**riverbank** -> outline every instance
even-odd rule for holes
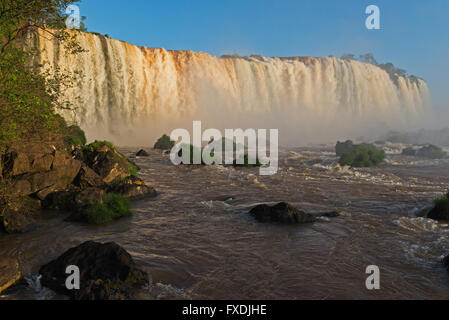
[[[257,169],[192,166],[173,166],[163,152],[146,149],[150,157],[133,158],[138,148],[124,148],[119,150],[140,167],[139,177],[157,189],[159,194],[156,199],[145,199],[131,203],[133,216],[102,226],[86,226],[63,221],[70,213],[59,216],[50,216],[38,222],[37,230],[28,234],[0,237],[0,255],[18,255],[23,274],[31,281],[41,266],[56,258],[67,250],[89,240],[100,242],[116,242],[129,252],[139,266],[151,275],[150,285],[139,292],[136,299],[431,299],[449,299],[449,276],[441,260],[449,252],[448,225],[420,217],[422,210],[432,205],[432,200],[448,189],[448,160],[421,160],[390,154],[385,164],[375,168],[345,169],[335,165],[338,161],[332,148],[281,149],[279,174],[271,177],[257,176]],[[320,218],[316,223],[293,226],[258,223],[248,212],[254,207],[263,203],[275,204],[284,201],[309,212],[324,212],[332,208],[342,215],[333,219]],[[35,292],[32,286],[7,295],[2,299],[57,299],[64,298],[44,289]],[[375,263],[381,268],[382,289],[376,292],[365,290],[365,267]]]

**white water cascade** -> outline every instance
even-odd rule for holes
[[[139,47],[123,42],[88,33],[80,33],[77,40],[87,52],[70,56],[56,41],[39,38],[40,60],[53,68],[58,67],[72,72],[81,71],[84,76],[75,87],[66,90],[66,97],[73,101],[74,111],[62,112],[67,119],[79,122],[88,135],[89,139],[109,139],[123,145],[152,145],[155,138],[176,128],[191,128],[193,120],[202,120],[204,127],[227,128],[280,128],[280,142],[286,144],[298,144],[306,142],[333,141],[337,138],[404,126],[418,119],[428,105],[429,93],[425,81],[417,78],[400,77],[394,82],[388,73],[374,65],[331,57],[321,58],[303,57],[281,58],[268,58],[259,56],[219,58],[205,53]]]

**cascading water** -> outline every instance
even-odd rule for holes
[[[77,39],[86,52],[75,56],[67,54],[64,48],[55,41],[39,37],[40,60],[53,68],[58,67],[72,72],[81,71],[84,77],[75,87],[67,90],[66,97],[73,102],[74,111],[63,113],[67,119],[79,122],[91,139],[111,139],[120,144],[151,144],[158,135],[178,127],[191,128],[191,120],[202,120],[205,126],[220,128],[256,127],[261,128],[280,128],[280,143],[290,144],[297,142],[315,142],[363,132],[375,127],[384,129],[407,124],[418,118],[428,104],[429,94],[425,80],[400,77],[394,82],[388,73],[374,65],[331,57],[321,58],[268,58],[259,56],[218,58],[205,53],[139,47],[123,42],[88,33],[80,33]]]

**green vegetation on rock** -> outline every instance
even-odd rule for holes
[[[111,193],[103,197],[103,203],[95,203],[91,204],[85,209],[84,213],[86,217],[88,223],[93,224],[100,225],[108,223],[112,221],[123,217],[127,217],[131,216],[130,205],[130,201],[125,197],[121,195]]]
[[[447,153],[443,151],[440,147],[433,145],[429,145],[421,148],[416,152],[417,157],[422,157],[432,159],[441,159],[447,157]]]
[[[434,201],[434,207],[430,212],[428,215],[429,218],[437,220],[442,220],[449,221],[449,190],[446,195]]]
[[[339,162],[339,164],[344,166],[347,165],[354,167],[368,167],[375,166],[383,162],[386,156],[383,150],[379,149],[372,145],[366,144],[353,145],[351,141],[352,148],[348,148],[348,152],[341,155]],[[350,145],[348,142],[346,146]]]
[[[160,138],[158,140],[154,145],[154,149],[163,150],[170,150],[174,147],[175,143],[174,141],[170,140],[170,137],[165,134]]]
[[[76,146],[83,146],[87,143],[86,137],[84,132],[80,127],[76,125],[71,125],[73,126],[68,127],[68,135],[69,143]]]

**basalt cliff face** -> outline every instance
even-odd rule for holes
[[[68,119],[78,121],[87,132],[89,138],[108,138],[124,144],[149,143],[163,132],[180,127],[191,128],[191,120],[202,120],[206,126],[220,128],[254,127],[277,128],[285,131],[284,136],[309,137],[325,137],[324,130],[331,137],[349,133],[348,127],[364,128],[366,123],[384,124],[390,128],[419,118],[429,101],[429,92],[425,81],[417,78],[401,77],[394,79],[385,71],[374,65],[331,57],[319,58],[308,57],[270,58],[259,56],[244,57],[226,56],[219,58],[202,52],[178,51],[141,47],[89,33],[79,33],[78,40],[86,52],[75,56],[68,55],[63,47],[55,41],[41,37],[37,43],[40,51],[40,59],[51,67],[71,71],[81,71],[84,77],[75,87],[67,90],[66,95],[72,101],[76,111],[63,114]],[[297,132],[298,127],[305,130]]]

